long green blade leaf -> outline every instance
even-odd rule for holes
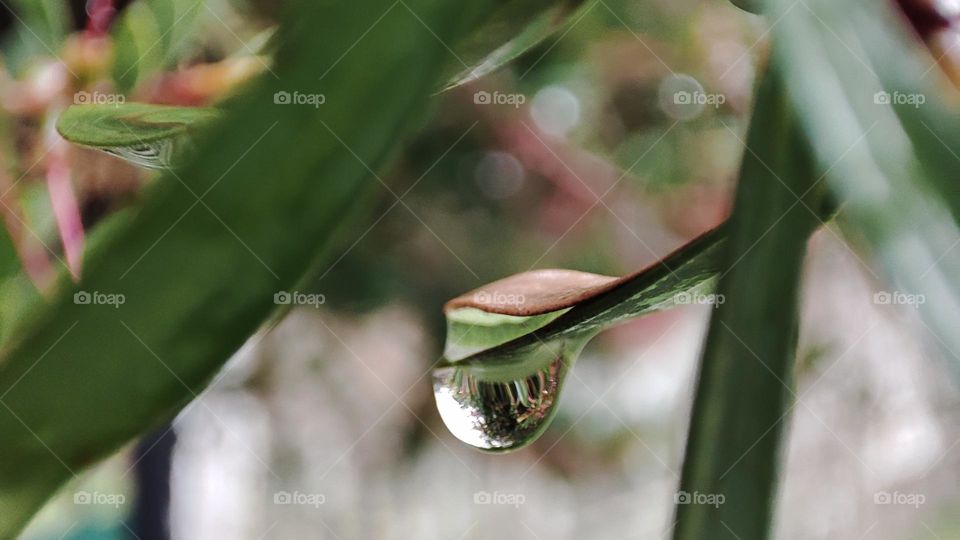
[[[796,348],[799,279],[808,236],[820,222],[813,210],[822,207],[803,140],[786,101],[783,85],[770,70],[760,88],[739,180],[724,260],[725,274],[720,278],[719,291],[726,300],[713,315],[701,364],[680,489],[675,498],[678,507],[674,539],[747,538],[768,538],[774,501],[781,435],[792,396],[791,370]]]
[[[175,173],[164,174],[134,217],[108,224],[88,251],[83,282],[65,287],[35,324],[2,353],[0,365],[0,537],[12,537],[52,492],[75,473],[119,448],[126,441],[165,420],[196,396],[215,372],[275,307],[274,295],[293,286],[318,254],[326,251],[360,195],[397,140],[422,113],[448,51],[442,45],[478,18],[486,3],[453,4],[423,0],[400,5],[386,1],[300,4],[285,30],[275,69],[227,108],[227,117],[199,136],[196,156]],[[300,106],[274,98],[281,92],[325,95],[325,106]],[[330,72],[320,81],[317,66]]]

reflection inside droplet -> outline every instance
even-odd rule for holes
[[[565,378],[583,345],[566,341],[536,347],[528,354],[507,360],[493,359],[488,366],[483,363],[454,363],[433,370],[433,382],[436,402],[440,415],[450,432],[460,440],[478,449],[495,452],[514,450],[530,444],[540,436],[547,427],[555,414],[557,401]]]
[[[155,169],[163,169],[171,166],[171,158],[174,152],[174,145],[173,141],[167,139],[130,146],[106,147],[100,149],[107,153],[118,157],[138,166]]]

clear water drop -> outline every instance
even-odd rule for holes
[[[435,369],[433,373],[434,393],[439,413],[449,431],[461,441],[483,451],[502,452],[519,449],[535,441],[546,429],[555,415],[560,394],[565,379],[585,343],[585,340],[562,340],[536,345],[504,358],[492,358],[473,361],[453,362]]]

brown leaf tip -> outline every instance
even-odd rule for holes
[[[516,274],[493,282],[459,296],[447,302],[444,307],[445,312],[468,307],[491,313],[518,316],[534,316],[568,308],[611,289],[624,279],[566,269],[542,269]]]

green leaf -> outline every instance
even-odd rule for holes
[[[128,6],[114,26],[113,33],[116,52],[113,69],[114,78],[120,92],[129,92],[147,75],[170,66],[175,62],[179,54],[189,43],[189,39],[203,5],[200,0],[140,0]]]
[[[91,105],[73,105],[66,109],[57,121],[57,129],[65,139],[74,143],[92,147],[110,153],[139,165],[152,168],[164,168],[169,167],[176,152],[187,145],[191,134],[220,116],[217,109],[168,106],[138,103],[126,103],[114,105],[101,104]]]
[[[38,57],[56,57],[67,33],[70,19],[67,4],[59,0],[13,0],[8,8],[16,14],[14,28],[4,46],[4,62],[17,71],[21,68],[28,66],[30,62]]]
[[[291,288],[312,264],[329,253],[339,229],[350,225],[364,193],[374,185],[373,172],[381,167],[399,140],[421,121],[447,52],[442,44],[472,25],[488,7],[484,1],[467,5],[423,0],[406,2],[417,17],[385,0],[362,3],[300,3],[284,28],[273,76],[263,77],[226,106],[226,118],[198,134],[196,155],[175,172],[164,173],[150,188],[142,208],[99,226],[88,245],[83,280],[75,286],[66,281],[48,307],[0,355],[0,537],[13,537],[50,494],[80,470],[115,451],[132,438],[169,419],[200,392],[226,360],[276,307],[273,295]],[[283,91],[325,95],[326,104],[318,107],[274,103],[274,95]],[[317,66],[334,66],[321,83]]]
[[[893,11],[894,5],[853,2],[810,1],[803,9],[793,9],[787,0],[777,0],[772,17],[784,12],[774,50],[775,60],[782,64],[791,94],[828,185],[844,204],[844,220],[852,231],[866,240],[873,257],[878,261],[893,290],[879,291],[924,299],[917,306],[931,336],[960,368],[960,335],[955,331],[960,324],[960,251],[953,249],[960,234],[956,221],[960,215],[960,192],[956,188],[960,128],[955,107],[948,106],[942,96],[958,97],[957,91],[933,83],[940,77],[934,61],[906,31],[905,24]],[[910,96],[923,96],[924,104],[910,103]]]
[[[713,315],[701,361],[699,377],[677,504],[675,539],[768,538],[775,499],[781,436],[792,399],[792,369],[796,349],[799,283],[807,239],[820,221],[817,215],[822,205],[805,143],[787,103],[783,86],[770,68],[759,90],[740,175],[723,263],[726,270],[720,279],[719,292],[726,300]]]
[[[563,27],[578,19],[593,6],[583,0],[540,0],[533,2],[512,2],[504,4],[478,29],[456,46],[458,61],[455,67],[458,71],[450,76],[443,90],[447,90],[469,83],[495,71],[540,44]]]
[[[505,358],[520,356],[551,340],[576,336],[592,336],[601,330],[641,315],[689,302],[693,293],[707,295],[712,288],[713,280],[721,270],[719,254],[725,241],[725,226],[720,226],[700,236],[648,268],[622,278],[614,278],[566,270],[543,270],[518,274],[481,287],[448,302],[445,310],[448,322],[447,361],[477,365],[503,362]]]
[[[453,436],[481,451],[510,452],[532,443],[548,428],[558,409],[557,405],[565,379],[587,342],[604,328],[639,315],[681,303],[690,303],[691,292],[706,289],[719,271],[718,254],[725,239],[722,226],[699,237],[651,267],[621,279],[567,270],[539,270],[507,277],[449,301],[445,308],[448,325],[445,361],[433,370],[434,395],[440,416]]]

